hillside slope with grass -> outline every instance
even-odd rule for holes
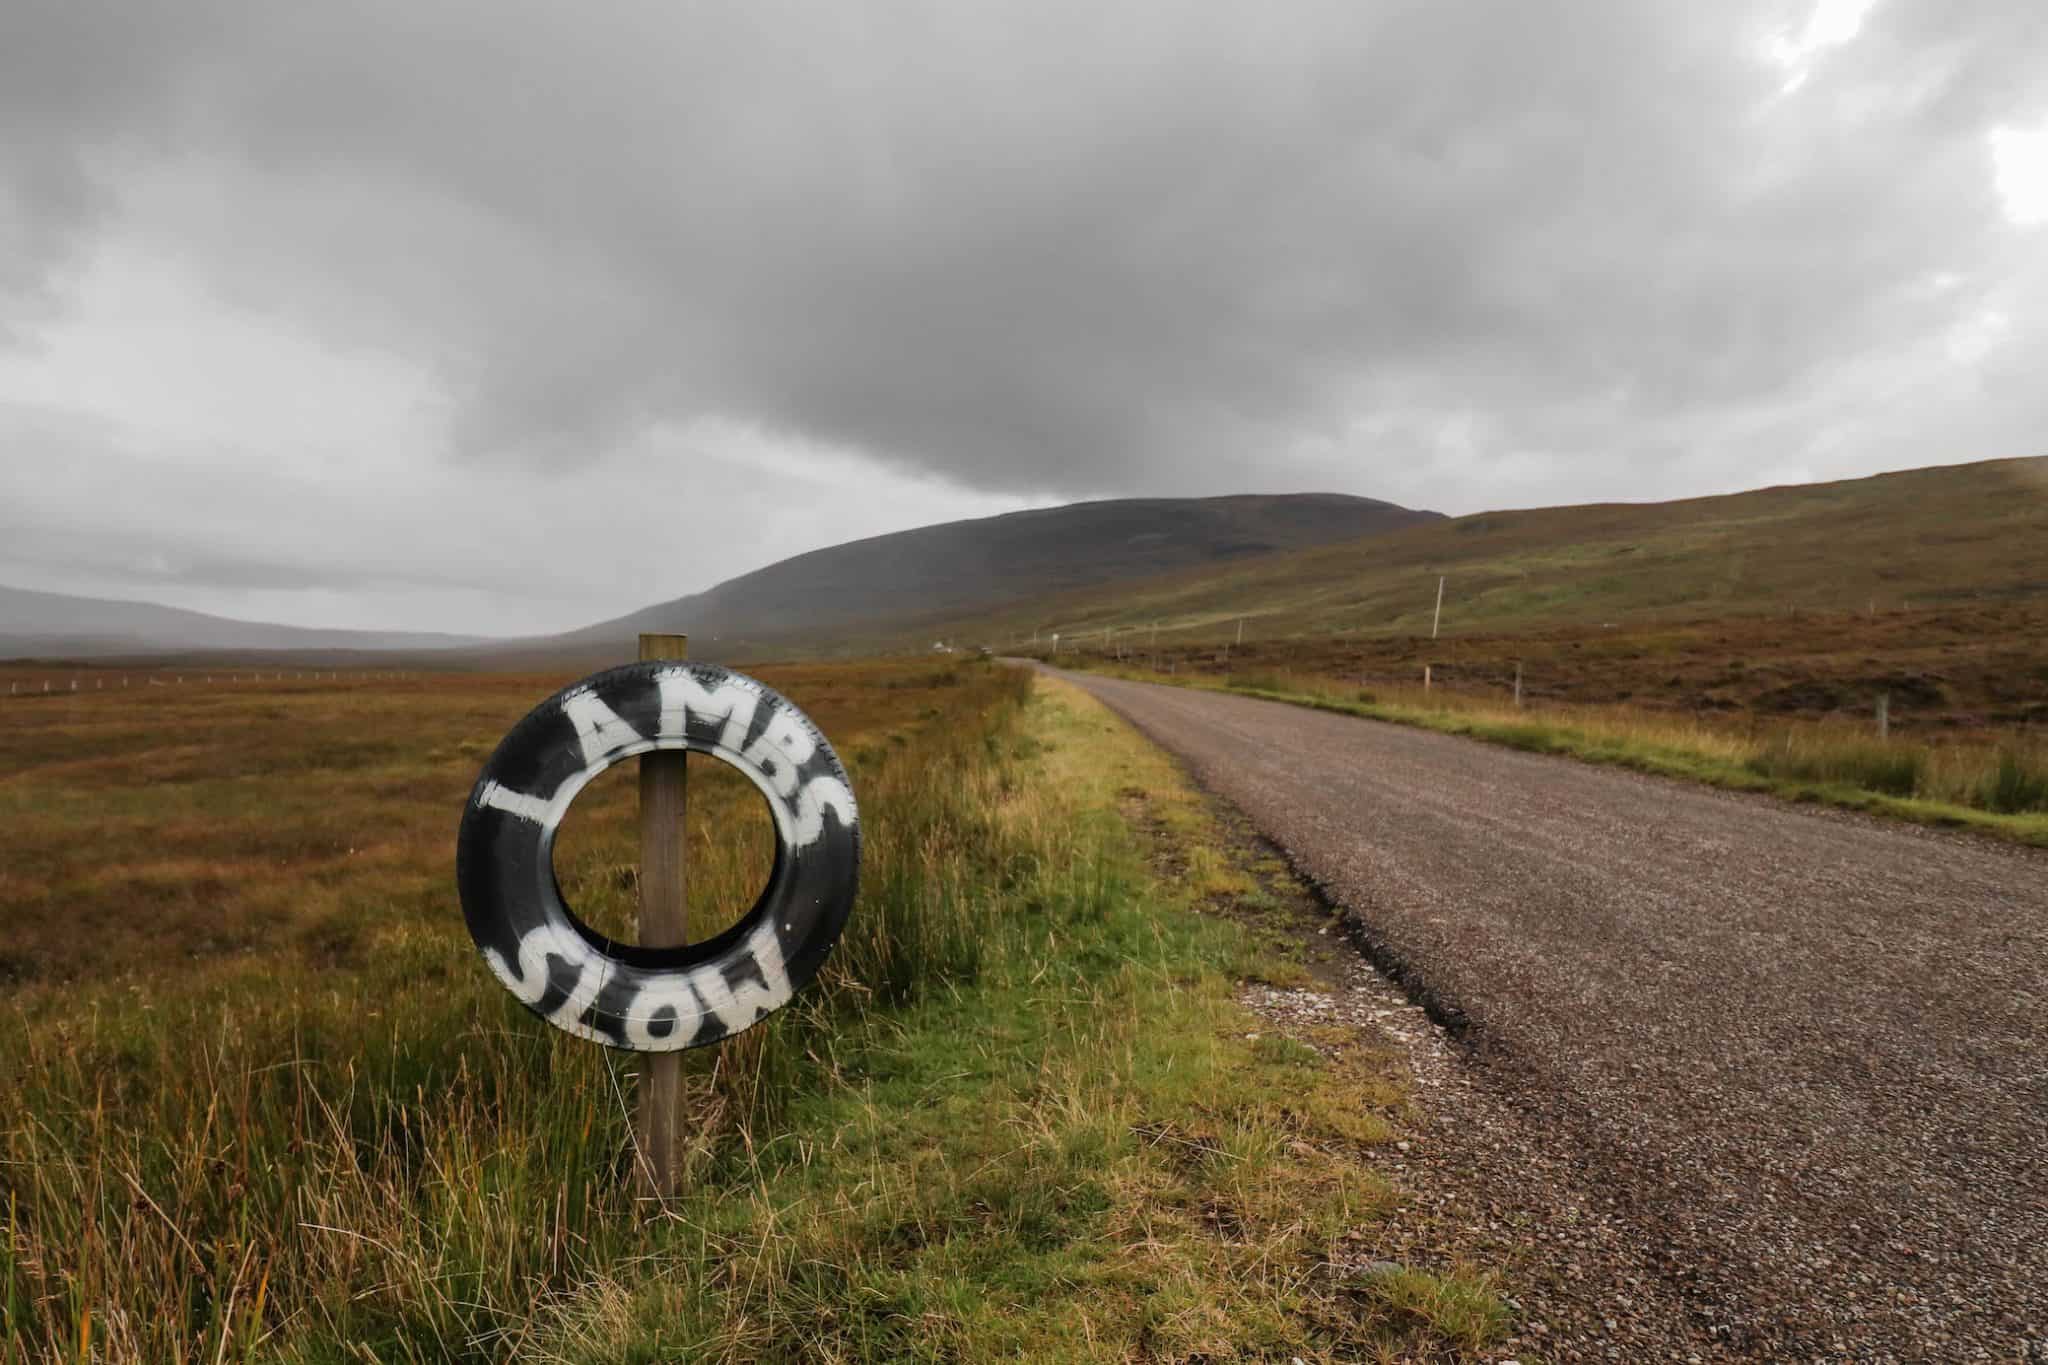
[[[826,547],[732,579],[699,594],[666,602],[566,635],[509,646],[519,650],[620,649],[641,632],[688,632],[707,647],[713,642],[754,650],[824,650],[886,638],[930,639],[931,625],[1064,591],[1124,581],[1193,566],[1212,568],[1312,546],[1356,539],[1441,519],[1438,514],[1336,493],[1096,501],[948,523]]]
[[[1307,634],[1429,634],[1439,576],[1445,579],[1443,626],[1455,632],[1495,632],[1753,615],[1917,610],[2036,602],[2048,595],[2048,457],[1929,468],[1867,478],[1661,503],[1605,504],[1475,514],[1238,565],[1192,569],[1110,587],[1049,597],[974,621],[972,629],[1009,643],[1060,630],[1071,641],[1112,629],[1160,633],[1175,642],[1233,639],[1240,616],[1254,641]]]

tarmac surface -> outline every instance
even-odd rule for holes
[[[1463,1247],[1518,1263],[1544,1359],[2048,1360],[2048,857],[2034,850],[1695,786],[1257,699],[1064,673],[1181,759],[1208,790],[1236,806],[1351,922],[1367,953],[1453,1036],[1467,1081],[1425,1092],[1422,1105],[1446,1104],[1414,1163],[1464,1229]]]

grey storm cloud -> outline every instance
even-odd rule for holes
[[[430,366],[449,397],[448,452],[477,463],[578,461],[665,420],[740,419],[987,491],[1075,493],[1233,489],[1286,452],[1367,445],[1357,459],[1400,462],[1463,446],[1619,463],[1675,458],[1799,407],[1846,363],[1947,330],[2029,268],[1987,173],[1984,130],[1997,119],[2048,116],[2048,9],[2037,5],[1877,0],[1855,41],[1817,52],[1799,90],[1762,49],[1808,23],[1807,3],[1160,5],[432,4],[110,6],[77,0],[13,0],[0,21],[0,282],[15,312],[35,309],[104,224],[146,216],[176,238],[225,295]],[[2044,414],[2009,382],[1985,401],[2020,427]]]

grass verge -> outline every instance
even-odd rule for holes
[[[348,960],[178,967],[23,995],[0,1040],[0,1360],[556,1361],[1397,1359],[1473,1352],[1500,1330],[1501,1309],[1481,1277],[1333,1271],[1345,1232],[1390,1213],[1393,1199],[1357,1159],[1402,1101],[1390,1075],[1251,1033],[1232,996],[1239,974],[1292,971],[1283,942],[1243,921],[1195,913],[1247,884],[1203,832],[1201,805],[1157,752],[1074,692],[970,665],[902,689],[889,712],[919,719],[851,749],[871,854],[867,894],[822,988],[725,1048],[689,1059],[700,1128],[687,1194],[661,1210],[634,1206],[624,1176],[632,1061],[554,1032],[524,1013],[477,966],[446,888],[402,886],[402,903],[369,916]],[[1140,842],[1122,808],[1143,798],[1170,854]],[[591,885],[606,883],[601,846],[584,855]]]
[[[1983,749],[1929,745],[1907,739],[1879,742],[1841,727],[1818,723],[1784,727],[1767,734],[1624,707],[1520,708],[1437,689],[1360,687],[1340,680],[1276,673],[1216,677],[1162,674],[1120,666],[1080,665],[1094,671],[1143,681],[1245,695],[1477,739],[1530,752],[1547,753],[1730,789],[1855,810],[1925,825],[1969,830],[2018,843],[2048,848],[2048,756],[2010,746]]]

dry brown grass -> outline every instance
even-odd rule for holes
[[[155,972],[170,956],[188,973],[206,974],[224,960],[329,965],[346,960],[380,930],[447,902],[455,822],[477,770],[499,737],[532,705],[572,678],[549,675],[413,675],[404,681],[344,676],[338,681],[201,682],[195,673],[179,684],[0,697],[0,821],[9,845],[0,869],[0,989]],[[880,751],[915,728],[937,703],[926,693],[939,671],[920,665],[770,666],[760,675],[805,708],[849,756]],[[716,927],[745,907],[768,856],[769,827],[738,779],[713,762],[692,763],[693,923]],[[566,893],[611,926],[631,910],[633,774],[622,768],[596,783],[566,825],[560,866]],[[50,676],[48,669],[0,668],[0,682]]]

